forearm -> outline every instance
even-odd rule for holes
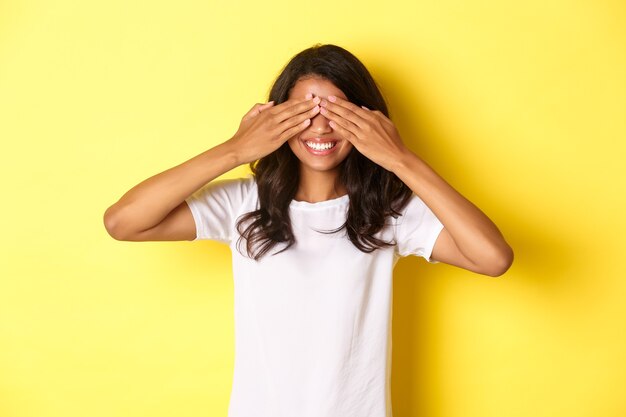
[[[135,186],[125,193],[117,202],[107,209],[104,216],[107,228],[137,232],[146,230],[158,224],[175,208],[194,192],[209,182],[240,164],[233,146],[227,141],[212,148],[178,165],[168,169],[145,180]]]
[[[414,193],[418,195],[444,225],[460,252],[471,262],[476,265],[486,264],[496,259],[510,256],[512,251],[495,224],[477,207],[457,191],[440,176],[424,161],[408,149],[398,160],[394,172]]]

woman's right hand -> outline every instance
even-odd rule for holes
[[[240,164],[253,162],[269,154],[279,148],[282,144],[308,127],[312,119],[319,111],[320,97],[313,98],[310,93],[306,98],[293,98],[275,106],[273,101],[263,104],[256,104],[243,117],[237,131],[233,137],[227,141],[234,149],[239,159]]]

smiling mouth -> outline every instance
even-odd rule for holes
[[[305,144],[308,148],[318,152],[325,151],[331,149],[335,147],[337,143],[337,141],[330,141],[324,142],[310,141],[306,140],[308,141],[304,141]]]

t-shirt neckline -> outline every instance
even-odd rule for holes
[[[322,201],[313,203],[304,201],[291,200],[290,207],[295,208],[310,208],[314,209],[327,207],[338,206],[347,203],[349,200],[349,194],[345,194],[345,195],[332,199]]]

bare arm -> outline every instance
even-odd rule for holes
[[[450,185],[419,157],[407,149],[403,156],[398,156],[394,172],[414,193],[418,195],[443,223],[444,227],[433,248],[431,258],[475,272],[491,276],[501,276],[510,266],[513,260],[513,252],[496,226],[481,210]]]
[[[394,173],[417,195],[422,199],[444,226],[432,251],[431,258],[475,272],[492,276],[499,276],[506,272],[513,262],[513,251],[496,226],[480,209],[463,196],[451,186],[420,158],[412,152],[404,145],[394,124],[382,112],[360,107],[348,101],[330,95],[327,100],[321,102],[321,113],[330,119],[330,125],[346,138],[363,154],[377,164]]]
[[[117,240],[193,240],[195,236],[195,224],[189,210],[184,201],[187,197],[207,183],[239,165],[233,144],[227,141],[208,150],[180,164],[143,181],[129,190],[114,204],[105,211],[104,224],[109,234]],[[154,234],[146,233],[140,238],[141,234],[160,224],[172,212],[172,216],[162,229],[169,228],[169,232],[159,238]],[[172,224],[178,225],[174,230]]]
[[[104,214],[104,225],[110,235],[117,240],[142,241],[151,240],[193,240],[196,236],[195,223],[185,199],[206,184],[226,172],[242,164],[254,161],[274,151],[290,138],[306,128],[311,119],[319,110],[319,98],[308,97],[304,99],[292,99],[275,106],[273,102],[257,104],[243,117],[238,130],[232,138],[180,164],[147,179],[138,184],[125,193],[118,201],[107,209]]]

